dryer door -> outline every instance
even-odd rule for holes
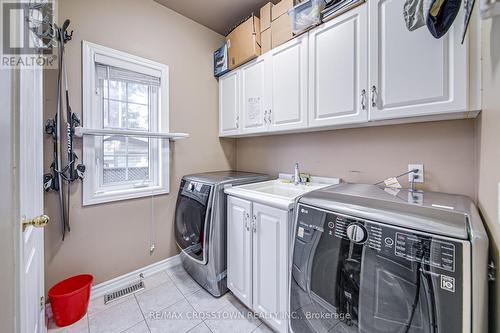
[[[176,242],[180,249],[191,258],[200,263],[206,264],[207,258],[206,238],[210,225],[213,185],[182,179],[177,201],[175,216],[175,232]]]

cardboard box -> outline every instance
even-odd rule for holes
[[[261,33],[261,53],[263,54],[271,50],[272,48],[272,29],[270,28]]]
[[[273,21],[277,19],[281,16],[288,12],[288,10],[294,6],[294,0],[281,0],[280,2],[274,5],[273,5],[271,10],[272,14],[271,16]]]
[[[277,19],[273,21],[271,25],[272,35],[272,49],[292,39],[293,37],[292,26],[290,17],[286,14],[281,16]]]
[[[231,70],[261,55],[261,44],[260,19],[253,15],[251,17],[236,28],[226,37],[227,41],[229,65],[229,69]]]
[[[271,25],[271,14],[273,3],[269,2],[260,9],[260,16],[261,32],[266,31],[264,30],[270,29]]]

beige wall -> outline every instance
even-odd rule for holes
[[[147,198],[86,207],[82,207],[81,184],[73,185],[71,211],[71,233],[65,241],[61,242],[56,193],[46,195],[46,212],[53,217],[53,222],[46,232],[46,286],[70,275],[86,272],[94,274],[96,284],[176,254],[172,223],[178,186],[182,176],[189,173],[232,169],[235,159],[235,146],[232,140],[222,141],[218,140],[218,85],[213,76],[212,54],[223,43],[223,37],[208,29],[150,0],[85,0],[60,0],[59,5],[59,19],[71,18],[71,27],[74,31],[74,38],[67,46],[67,61],[73,110],[81,115],[81,41],[86,40],[170,65],[170,130],[176,132],[186,132],[192,134],[190,139],[172,144],[171,161],[171,194],[159,196],[154,199],[155,233],[157,241],[155,255],[149,256],[149,234],[151,199]],[[55,81],[55,71],[48,71],[45,82],[45,118],[54,113]],[[45,146],[46,167],[50,165],[51,141],[46,139]]]
[[[499,200],[498,188],[500,181],[500,42],[500,16],[495,19],[483,21],[482,33],[483,47],[482,51],[483,63],[483,111],[478,123],[479,170],[478,191],[479,206],[489,232],[491,243],[491,253],[498,267],[500,263],[499,250],[500,241]],[[492,308],[490,312],[491,323],[497,325],[491,328],[491,332],[497,332],[500,327],[500,291],[497,284],[492,285],[490,304]],[[500,276],[500,270],[497,270],[497,280]]]
[[[475,198],[475,178],[474,145],[475,129],[473,120],[448,121],[376,127],[298,134],[239,139],[237,143],[237,168],[241,170],[249,170],[269,173],[275,175],[280,171],[291,173],[295,162],[299,162],[301,170],[315,175],[339,177],[349,182],[373,183],[406,171],[409,163],[423,163],[425,171],[425,183],[423,189],[461,194]],[[406,185],[406,177],[402,181]]]

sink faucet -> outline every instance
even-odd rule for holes
[[[293,180],[295,185],[299,185],[301,182],[300,176],[299,165],[298,163],[295,164],[294,175]]]

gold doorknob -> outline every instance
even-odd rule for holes
[[[41,228],[45,227],[49,222],[50,220],[49,216],[45,215],[41,215],[32,219],[24,219],[22,220],[22,224],[23,232],[29,226],[31,226]]]

